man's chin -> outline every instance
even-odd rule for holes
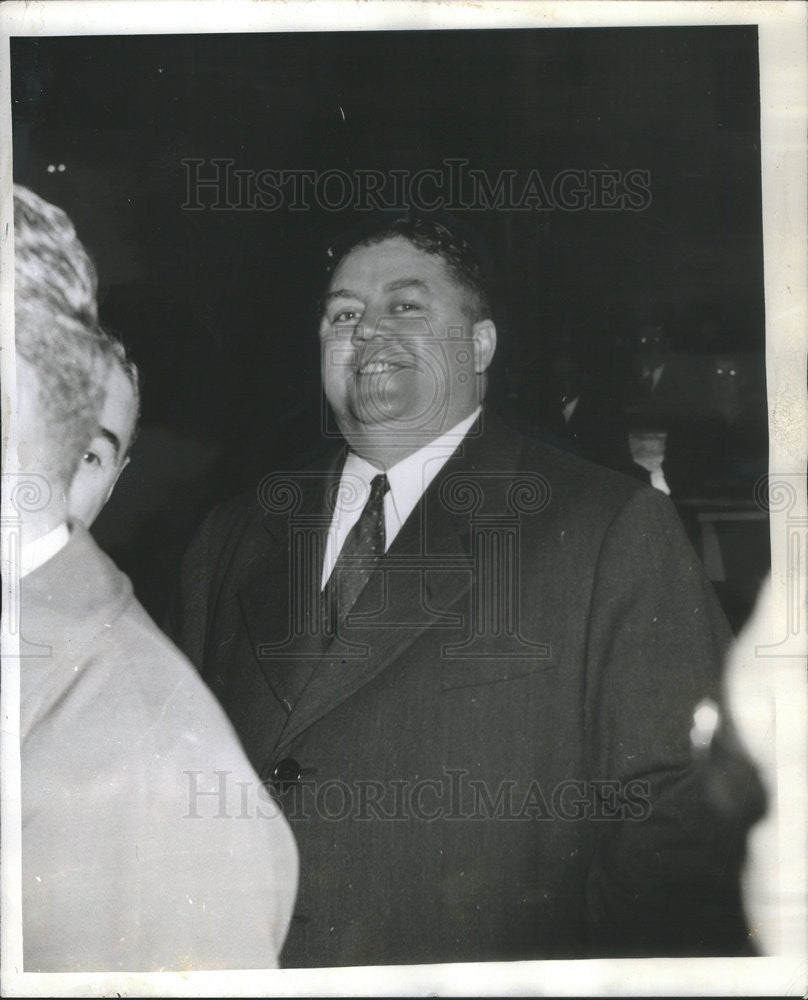
[[[365,421],[354,418],[339,426],[352,451],[371,462],[387,468],[406,455],[418,449],[429,440],[430,436],[426,430],[421,430],[417,425],[403,424],[401,420],[391,419],[385,420]]]
[[[437,436],[441,431],[441,422],[445,411],[426,410],[403,407],[387,407],[383,410],[360,406],[351,412],[351,423],[353,432],[364,436],[389,438],[391,439],[426,435]]]

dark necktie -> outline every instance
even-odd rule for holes
[[[385,550],[384,498],[390,487],[386,475],[380,473],[371,481],[369,497],[359,518],[350,531],[339,554],[325,591],[337,618],[337,623],[341,626],[370,578],[377,559]]]

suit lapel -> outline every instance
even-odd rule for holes
[[[329,641],[324,631],[319,592],[322,556],[333,511],[333,500],[341,466],[341,452],[325,470],[308,470],[274,476],[262,483],[262,502],[267,512],[257,528],[251,544],[254,554],[238,588],[238,601],[252,651],[270,688],[286,713],[290,712]]]
[[[280,741],[285,744],[380,674],[429,628],[458,629],[465,619],[462,600],[472,585],[473,564],[470,552],[470,513],[476,512],[475,497],[500,508],[500,486],[512,477],[518,455],[515,436],[499,434],[500,424],[496,422],[484,441],[473,429],[463,445],[438,474],[394,541],[355,604],[344,629],[325,650],[290,715]],[[499,482],[495,487],[491,477],[495,474]]]

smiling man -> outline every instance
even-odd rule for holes
[[[484,395],[485,373],[493,357],[497,334],[475,264],[457,251],[451,260],[438,257],[400,235],[353,249],[335,269],[327,294],[319,333],[324,350],[323,385],[341,430],[355,452],[382,468],[389,468],[442,431],[453,429],[477,411]]]
[[[341,431],[350,447],[343,468],[323,564],[322,585],[328,581],[350,530],[358,522],[376,472],[385,471],[387,488],[384,498],[385,552],[435,476],[479,416],[489,367],[496,347],[496,332],[482,278],[470,248],[457,243],[447,257],[432,253],[442,236],[422,224],[419,229],[405,229],[409,236],[374,237],[346,254],[334,272],[325,295],[320,330],[324,390]]]
[[[483,269],[472,245],[441,221],[409,216],[367,227],[331,252],[319,332],[324,390],[343,438],[322,465],[266,477],[257,492],[212,511],[186,557],[172,616],[172,632],[220,699],[263,780],[274,789],[295,831],[302,859],[299,900],[282,961],[287,966],[358,965],[613,955],[734,954],[746,946],[736,878],[744,841],[739,831],[706,818],[703,762],[692,754],[693,709],[704,697],[720,700],[720,661],[729,632],[708,584],[667,500],[651,488],[509,431],[482,405],[497,334]]]

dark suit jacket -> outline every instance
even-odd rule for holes
[[[588,383],[583,386],[576,406],[569,420],[565,421],[559,404],[544,428],[545,436],[550,443],[590,461],[641,479],[645,483],[649,482],[648,472],[633,461],[629,443],[629,431],[628,424],[615,399],[598,386]]]
[[[130,582],[98,548],[82,526],[74,526],[68,546],[21,581],[21,631],[25,641],[21,661],[22,894],[24,965],[25,972],[137,971],[274,967],[288,927],[296,886],[297,856],[291,833],[270,802],[258,798],[256,778],[225,715],[189,663],[151,621],[133,596]]]
[[[339,460],[323,469],[266,478],[257,493],[214,510],[187,554],[171,629],[228,711],[256,769],[268,780],[281,760],[283,775],[301,778],[282,787],[281,797],[298,841],[302,861],[298,906],[281,963],[289,966],[382,964],[571,956],[736,953],[745,945],[735,882],[741,838],[706,814],[700,765],[693,762],[689,740],[694,705],[707,694],[718,701],[720,663],[730,635],[716,601],[669,502],[658,492],[533,440],[522,439],[489,418],[481,435],[477,426],[435,479],[356,603],[354,623],[329,641],[317,619],[323,541],[332,514],[325,500],[339,476]]]

